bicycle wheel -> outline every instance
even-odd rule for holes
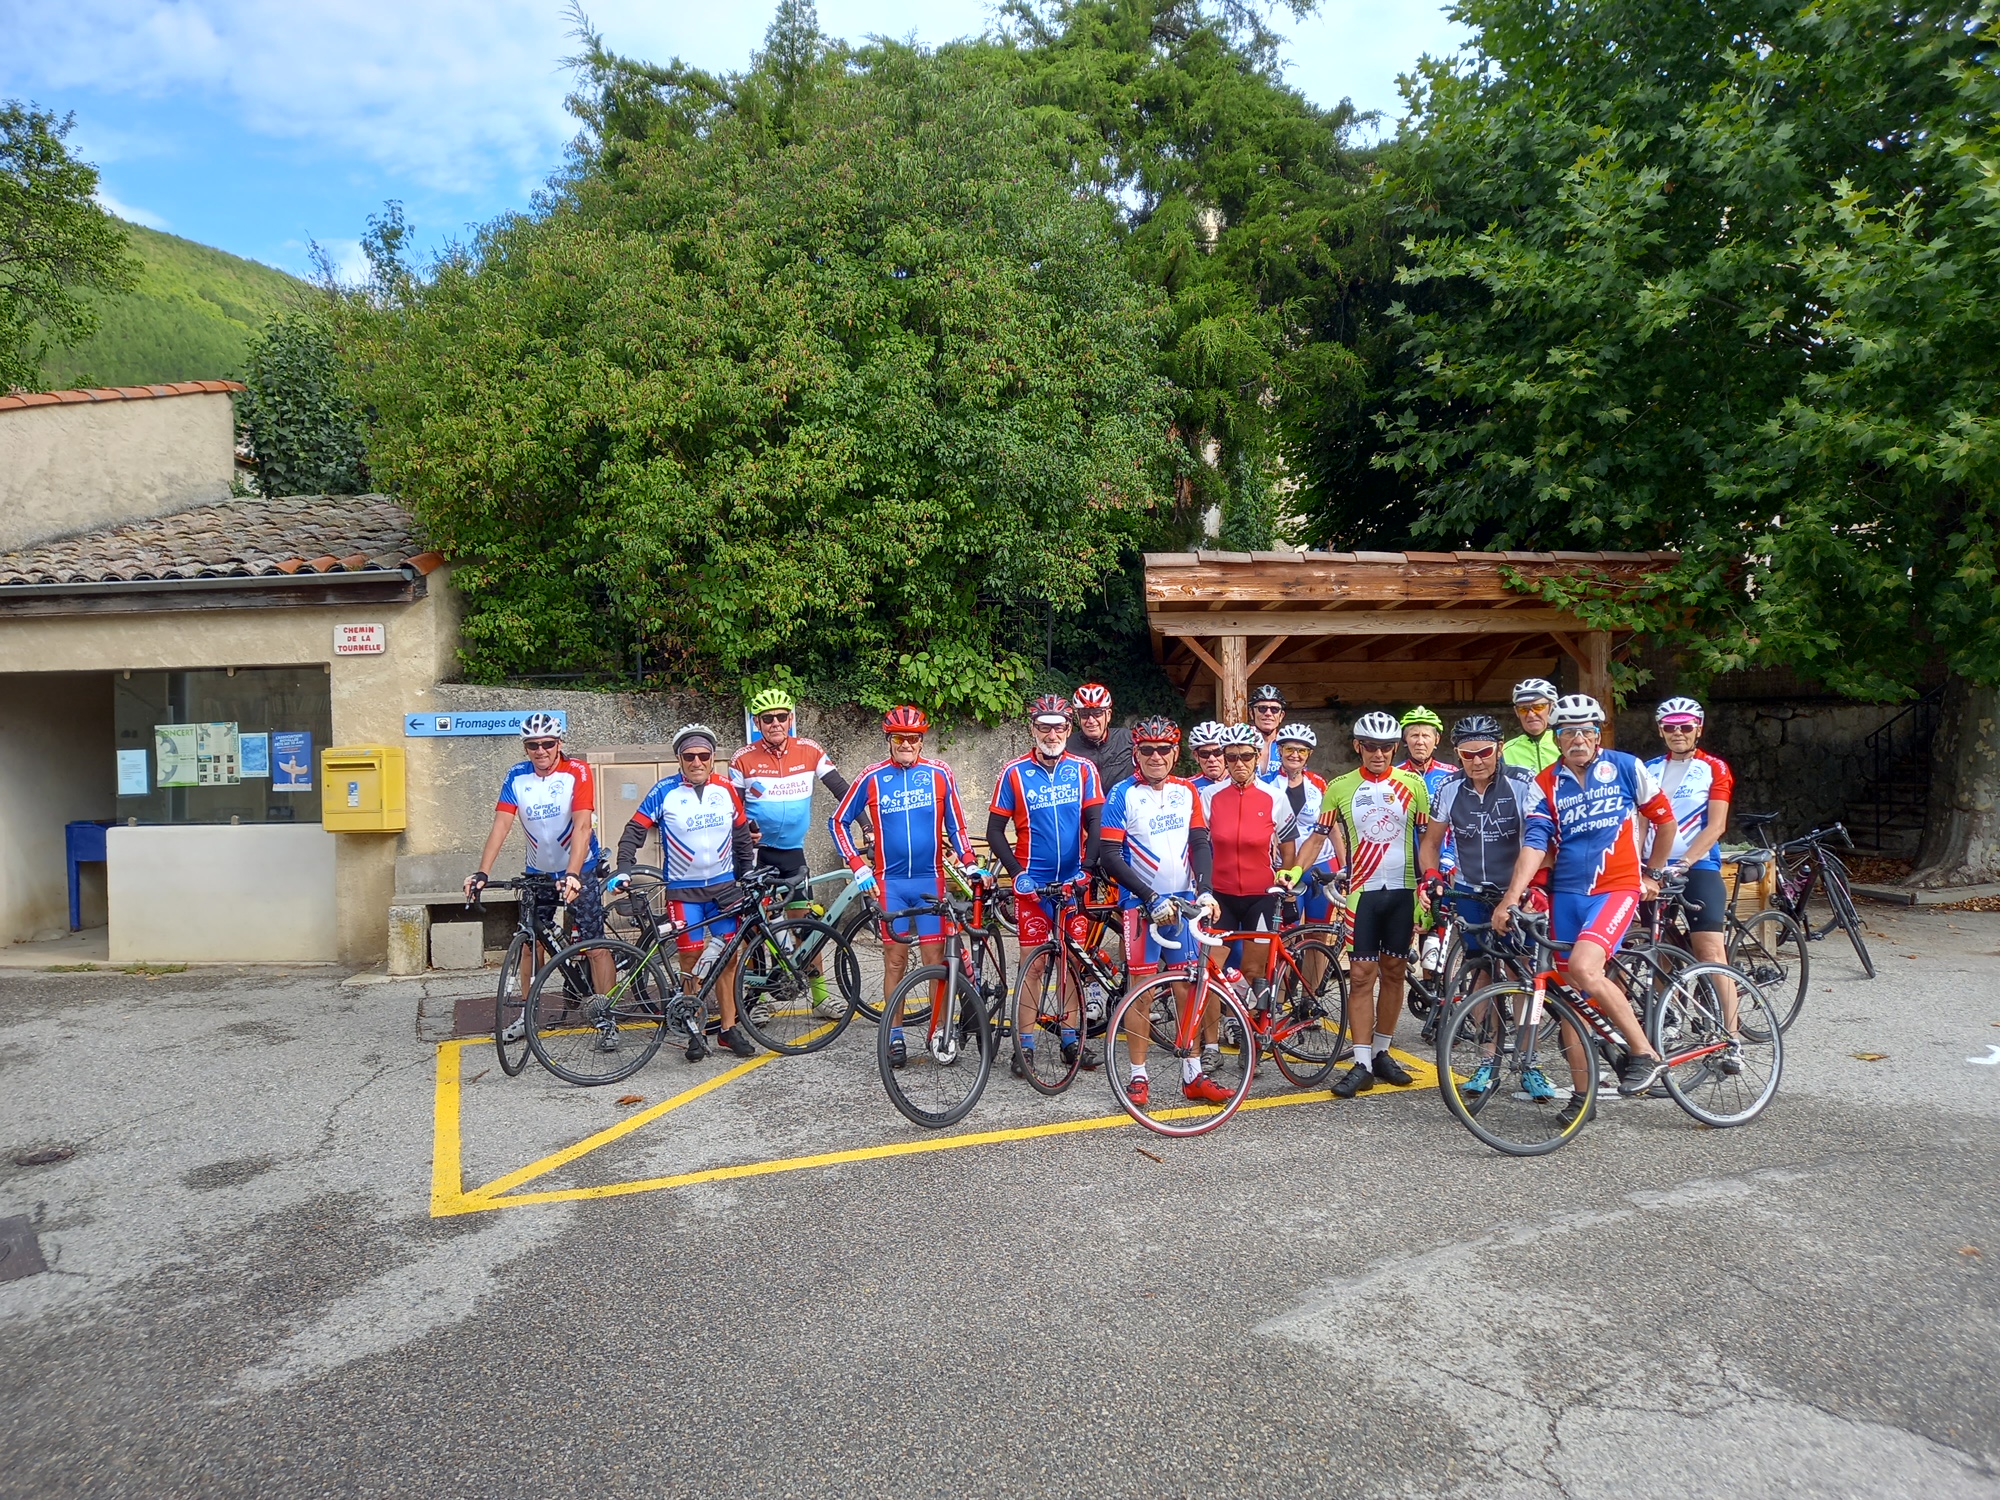
[[[1576,1135],[1587,1121],[1598,1089],[1595,1038],[1567,999],[1557,994],[1545,994],[1538,1019],[1532,987],[1504,981],[1479,990],[1449,1008],[1438,1040],[1437,1067],[1439,1088],[1451,1113],[1476,1137],[1494,1149],[1516,1157],[1551,1153]],[[1574,1094],[1582,1094],[1586,1104],[1566,1125],[1560,1117]]]
[[[1773,908],[1751,914],[1748,918],[1732,921],[1727,952],[1729,965],[1745,973],[1765,994],[1778,1012],[1780,1028],[1788,1029],[1800,1013],[1809,988],[1809,956],[1805,935],[1799,924],[1783,912]]]
[[[1082,988],[1059,943],[1051,942],[1035,948],[1021,965],[1013,1001],[1014,1055],[1021,1074],[1035,1091],[1051,1097],[1067,1089],[1079,1072],[1086,1043]]]
[[[1864,938],[1861,922],[1853,902],[1845,867],[1835,856],[1825,853],[1824,881],[1828,898],[1837,922],[1846,931],[1867,978],[1876,978],[1876,971]]]
[[[843,915],[836,928],[848,953],[855,958],[854,966],[840,975],[843,995],[871,1021],[879,1021],[883,1011],[881,952],[888,940],[880,938],[877,924],[880,918],[871,901],[861,900]],[[863,954],[869,955],[869,961],[863,961]]]
[[[521,959],[529,941],[517,931],[510,943],[501,967],[496,993],[494,1033],[496,1053],[505,1077],[517,1077],[524,1068],[531,1054],[527,1021],[527,1001],[520,972]]]
[[[961,984],[953,987],[953,1015],[932,1025],[933,985],[942,985],[948,973],[942,964],[912,968],[889,1000],[877,1029],[878,1068],[891,1101],[912,1123],[935,1130],[958,1122],[976,1106],[990,1075],[994,1047],[991,1030],[979,998]],[[900,1070],[891,1064],[891,1042],[899,1028],[905,1043],[906,1063]]]
[[[1118,1105],[1137,1122],[1162,1135],[1187,1138],[1216,1129],[1238,1109],[1254,1081],[1257,1043],[1248,1013],[1235,995],[1212,983],[1207,990],[1210,1003],[1218,1007],[1217,1027],[1220,1042],[1214,1054],[1206,1056],[1199,1033],[1192,1045],[1184,1050],[1177,1045],[1178,1000],[1173,990],[1177,982],[1188,983],[1190,1003],[1199,982],[1179,981],[1171,975],[1145,982],[1124,995],[1112,1011],[1106,1034],[1105,1069]],[[1128,1027],[1143,1027],[1147,1042],[1146,1100],[1137,1102],[1130,1093],[1134,1073]],[[1227,1099],[1218,1103],[1191,1099],[1185,1094],[1191,1062],[1197,1079],[1205,1076],[1227,1093]]]
[[[630,944],[605,937],[574,943],[556,953],[534,976],[528,1000],[528,1037],[534,1056],[555,1076],[582,1087],[622,1081],[643,1066],[658,1050],[667,1026],[667,1002],[676,989],[657,960]],[[571,976],[589,980],[591,992],[580,997],[569,994]],[[597,993],[599,971],[608,964],[612,977],[604,993]]]
[[[1649,1024],[1649,1040],[1670,1065],[1664,1081],[1671,1097],[1693,1118],[1718,1128],[1744,1124],[1760,1115],[1777,1092],[1782,1072],[1783,1033],[1776,1014],[1761,989],[1745,975],[1724,965],[1702,964],[1675,974],[1672,990]],[[1740,1038],[1735,1069],[1730,1068],[1722,997],[1715,984],[1717,977],[1735,981]]]
[[[1347,987],[1333,948],[1322,943],[1303,943],[1293,949],[1298,971],[1286,970],[1280,985],[1272,1025],[1270,1047],[1281,1075],[1297,1089],[1316,1088],[1326,1080],[1347,1048]]]
[[[855,1006],[841,1003],[837,1017],[819,1014],[812,987],[814,960],[838,974],[841,940],[835,929],[813,918],[793,918],[765,924],[745,942],[737,978],[738,1016],[754,1040],[773,1052],[801,1056],[827,1046],[843,1031],[855,1013]]]

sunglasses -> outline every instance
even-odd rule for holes
[[[535,739],[524,741],[524,748],[530,752],[545,751],[557,748],[561,742],[557,739]]]
[[[1252,762],[1258,758],[1254,752],[1242,752],[1240,753],[1225,753],[1224,758],[1227,763],[1236,764],[1243,764]]]
[[[1221,748],[1216,746],[1205,746],[1195,748],[1193,753],[1197,758],[1206,759],[1220,756],[1224,753]]]
[[[1400,742],[1394,741],[1383,741],[1363,740],[1359,742],[1363,753],[1375,752],[1380,753],[1390,753],[1399,748]]]
[[[713,758],[712,752],[683,751],[679,755],[679,761],[698,764],[711,762]]]
[[[1532,701],[1534,702],[1520,703],[1515,705],[1517,713],[1548,713],[1554,705],[1544,700]]]
[[[1267,703],[1255,705],[1254,712],[1258,714],[1273,713],[1283,714],[1285,710],[1282,705]]]
[[[1168,745],[1144,744],[1136,747],[1136,754],[1140,756],[1173,756],[1176,747]]]
[[[1084,707],[1076,710],[1078,717],[1098,717],[1107,715],[1112,711],[1108,708],[1098,707]]]
[[[1555,730],[1555,737],[1559,742],[1568,739],[1575,739],[1600,734],[1598,726],[1565,726]]]
[[[894,746],[903,747],[921,747],[924,738],[919,734],[904,733],[890,733],[888,737],[889,743]]]
[[[1461,760],[1483,760],[1491,758],[1497,753],[1497,747],[1489,746],[1483,749],[1473,749],[1461,746],[1457,752]]]
[[[1695,723],[1668,723],[1661,726],[1662,732],[1668,734],[1693,733],[1697,732],[1701,726]]]
[[[779,724],[791,719],[791,711],[772,711],[756,714],[755,719],[758,724]]]

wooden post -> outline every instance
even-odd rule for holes
[[[1614,744],[1614,706],[1609,663],[1611,638],[1608,632],[1587,632],[1582,637],[1583,656],[1580,665],[1580,691],[1598,700],[1607,715],[1601,742],[1608,747]]]
[[[1248,722],[1248,676],[1246,654],[1246,637],[1239,635],[1220,637],[1220,667],[1217,696],[1220,721],[1226,724]]]

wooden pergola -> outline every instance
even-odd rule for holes
[[[1634,585],[1674,564],[1678,555],[1664,552],[1252,553],[1201,551],[1145,555],[1146,598],[1154,655],[1192,706],[1212,700],[1218,719],[1242,721],[1252,683],[1275,683],[1299,704],[1424,703],[1434,706],[1489,701],[1524,676],[1554,677],[1562,657],[1575,661],[1579,688],[1610,704],[1610,661],[1630,637],[1588,629],[1581,620],[1508,583],[1505,572],[1523,580],[1590,575],[1614,587]]]

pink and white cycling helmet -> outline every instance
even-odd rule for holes
[[[1698,701],[1690,697],[1678,696],[1666,699],[1657,706],[1655,713],[1656,724],[1663,727],[1669,724],[1703,724],[1705,720],[1704,710]]]

